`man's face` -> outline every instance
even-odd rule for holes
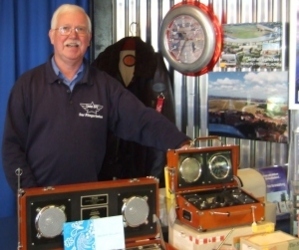
[[[55,59],[58,64],[64,63],[69,64],[77,63],[81,62],[88,47],[90,43],[91,35],[88,31],[86,34],[78,34],[75,30],[75,28],[82,28],[87,30],[88,24],[85,15],[79,11],[72,12],[64,13],[59,15],[57,21],[57,29],[50,29],[49,34],[50,40],[54,47]],[[56,30],[60,27],[70,27],[71,29],[70,34],[66,35],[61,34],[59,30]]]

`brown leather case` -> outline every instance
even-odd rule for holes
[[[250,224],[254,222],[264,220],[265,207],[263,201],[260,200],[247,193],[239,187],[236,180],[237,170],[239,166],[239,158],[240,150],[238,145],[222,145],[218,146],[193,147],[186,149],[168,150],[167,155],[168,184],[170,193],[175,194],[177,218],[183,223],[192,227],[200,231]]]
[[[126,246],[129,249],[142,246],[152,246],[152,248],[142,248],[145,249],[160,249],[156,247],[161,247],[161,239],[157,238],[158,232],[158,227],[157,218],[159,218],[159,184],[157,179],[153,177],[142,177],[144,178],[115,180],[71,185],[65,185],[50,187],[30,188],[21,190],[19,197],[19,249],[32,250],[63,249],[63,228],[64,222],[77,221],[119,215],[123,215],[124,228],[125,232]]]

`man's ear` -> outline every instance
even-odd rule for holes
[[[48,33],[50,40],[50,41],[52,45],[54,41],[52,40],[54,40],[53,35],[54,37],[54,32],[51,28]]]

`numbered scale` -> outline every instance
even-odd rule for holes
[[[161,25],[159,35],[159,47],[162,54],[173,68],[183,74],[190,76],[198,76],[211,71],[218,60],[222,49],[222,37],[223,35],[221,25],[218,20],[212,9],[196,0],[185,0],[175,5],[170,9],[164,18]]]
[[[255,222],[264,220],[264,203],[243,190],[238,186],[238,182],[235,178],[239,164],[239,145],[220,145],[222,146],[194,147],[187,149],[169,150],[167,153],[168,184],[171,192],[175,194],[177,218],[183,223],[188,225],[200,231],[250,224]]]
[[[63,238],[63,225],[67,222],[96,219],[111,216],[122,215],[125,235],[126,249],[134,250],[135,249],[164,249],[175,250],[171,246],[163,241],[161,228],[159,222],[159,180],[153,177],[144,177],[136,179],[126,179],[69,185],[65,185],[50,187],[40,187],[24,189],[19,189],[19,198],[18,202],[19,218],[19,245],[18,249],[31,250],[43,250],[48,249],[55,250],[64,248]]]

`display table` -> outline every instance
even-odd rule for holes
[[[18,248],[18,235],[17,218],[15,217],[3,217],[5,218],[0,218],[0,249],[11,250],[17,250]],[[166,241],[168,236],[167,228],[163,226],[163,234]]]
[[[7,217],[3,218],[0,218],[0,243],[1,249],[10,250],[17,250],[18,244],[18,235],[17,218],[15,217]],[[285,220],[279,221],[278,221],[276,225],[276,230],[281,230],[288,233],[289,229],[290,223],[288,219]],[[164,233],[165,240],[169,240],[167,238],[167,232],[164,232]],[[165,227],[162,228],[165,230],[166,231]]]

